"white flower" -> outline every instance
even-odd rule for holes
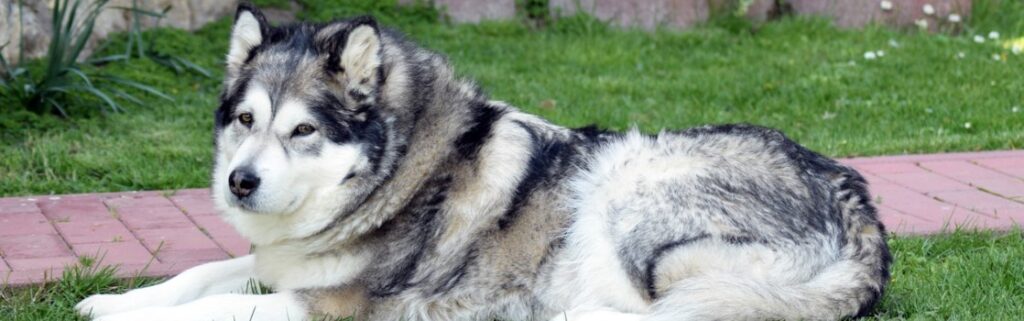
[[[894,39],[890,39],[888,42],[889,46],[895,48],[899,48],[901,44]]]
[[[923,12],[927,15],[933,15],[935,12],[935,8],[930,4],[924,4],[922,8]]]
[[[929,24],[928,25],[928,21],[925,19],[919,19],[915,21],[915,25],[916,25],[921,29],[927,29]]]
[[[880,8],[884,11],[888,11],[892,10],[893,6],[893,4],[892,2],[887,0],[884,0],[880,2]]]
[[[966,56],[967,55],[963,52],[958,52],[956,56],[956,58],[961,59],[965,58]]]
[[[885,56],[885,52],[883,50],[879,50],[874,53],[879,57],[883,57]]]
[[[1016,55],[1018,55],[1024,52],[1024,45],[1020,44],[1014,44],[1011,48],[1011,52]]]
[[[983,36],[979,35],[975,35],[973,38],[974,42],[979,43],[983,43],[985,42],[985,38]]]
[[[992,53],[992,59],[998,61],[1002,60],[1001,59],[1001,57],[998,53],[994,53],[993,55]]]
[[[876,53],[872,51],[869,51],[864,53],[864,58],[867,60],[873,60],[877,58],[877,57]]]
[[[988,35],[989,38],[993,40],[996,40],[1000,38],[1000,33],[996,31],[991,31]]]
[[[961,20],[961,16],[958,14],[950,14],[948,17],[948,21],[952,23],[959,23]]]
[[[1013,113],[1017,113],[1020,112],[1021,108],[1019,106],[1015,106],[1011,108],[1011,110]]]
[[[963,126],[964,126],[965,129],[970,129],[972,127],[972,123],[970,122],[965,122]]]

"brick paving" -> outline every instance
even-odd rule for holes
[[[0,198],[0,284],[21,285],[41,282],[60,275],[67,265],[76,264],[80,256],[101,257],[103,265],[117,265],[119,276],[167,276],[204,262],[219,260],[248,253],[250,245],[216,215],[207,189],[185,190]],[[924,234],[937,233],[957,227],[969,229],[1009,229],[1024,222],[1024,151],[999,151],[993,152],[898,156],[845,159],[840,161],[861,171],[868,180],[882,219],[889,230],[899,234]]]
[[[1024,224],[1024,151],[999,151],[993,152],[898,156],[847,159],[841,161],[858,169],[868,180],[882,219],[890,231],[901,234],[927,234],[940,232],[958,227],[968,229],[1007,229]]]
[[[192,189],[169,192],[137,192],[0,198],[0,284],[20,285],[39,282],[60,275],[66,265],[77,263],[81,255],[101,259],[102,265],[117,265],[119,276],[162,276],[171,275],[198,264],[246,254],[249,250],[249,243],[238,235],[216,215],[207,189]]]

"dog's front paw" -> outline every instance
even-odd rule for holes
[[[173,306],[176,302],[174,298],[160,291],[156,291],[152,288],[144,288],[130,291],[123,294],[105,294],[93,295],[81,301],[75,306],[75,310],[82,316],[90,316],[97,318],[104,316],[132,311],[144,308],[152,307]]]
[[[136,302],[132,302],[126,295],[108,294],[100,294],[88,297],[80,302],[75,306],[75,310],[82,316],[88,316],[97,317],[130,311],[139,308]]]

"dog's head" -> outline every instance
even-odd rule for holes
[[[382,72],[383,44],[380,30],[372,18],[362,17],[325,24],[303,24],[281,27],[270,26],[258,9],[242,4],[237,12],[231,36],[226,75],[220,106],[215,113],[215,162],[212,181],[212,190],[216,205],[232,223],[255,242],[300,236],[326,226],[336,212],[365,196],[366,184],[357,183],[361,177],[373,174],[388,136],[389,119],[381,114],[381,92],[386,83]]]

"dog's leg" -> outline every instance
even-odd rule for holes
[[[87,298],[76,305],[76,310],[82,315],[98,317],[150,307],[169,307],[195,300],[206,296],[242,291],[255,276],[254,264],[256,259],[251,255],[243,257],[200,265],[187,270],[176,276],[160,284],[149,287],[132,290],[120,295],[94,295]]]
[[[624,313],[608,308],[576,308],[558,315],[550,319],[550,321],[638,321],[643,319],[644,315],[638,314]]]
[[[306,309],[293,293],[287,291],[273,294],[261,295],[229,294],[213,295],[180,305],[169,307],[150,307],[124,313],[102,316],[94,321],[138,321],[142,320],[151,321],[302,321],[308,319]]]

